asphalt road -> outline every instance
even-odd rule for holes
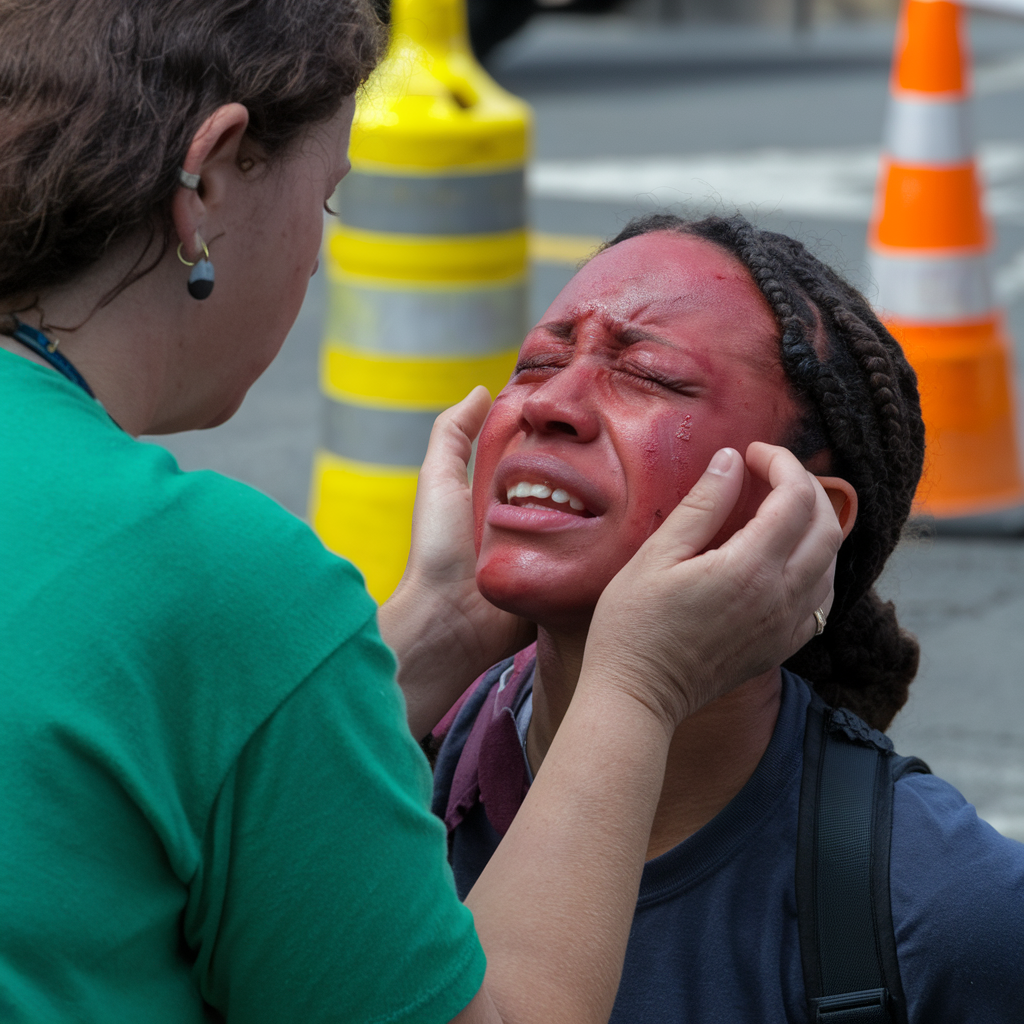
[[[873,163],[885,111],[891,30],[884,26],[830,31],[797,40],[787,34],[746,31],[666,31],[613,19],[542,18],[495,54],[492,70],[501,82],[531,102],[536,115],[536,161],[531,177],[533,226],[545,233],[608,237],[638,213],[659,209],[690,212],[739,208],[760,223],[795,235],[871,293],[864,261],[864,238]],[[1024,543],[1012,538],[927,537],[903,542],[880,583],[922,645],[922,665],[910,701],[890,731],[901,752],[918,754],[958,787],[997,828],[1024,841]],[[215,430],[161,439],[186,469],[210,467],[260,487],[298,515],[305,515],[311,454],[317,438],[318,398],[315,372],[325,285],[319,273],[280,357],[255,386],[235,419]],[[1024,23],[975,19],[973,30],[978,70],[975,121],[998,231],[995,267],[1017,345],[1024,340]],[[574,271],[570,264],[538,263],[534,265],[533,312],[538,316]]]

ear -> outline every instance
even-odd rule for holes
[[[239,148],[248,125],[249,116],[246,108],[238,103],[230,103],[217,108],[202,124],[193,139],[183,163],[183,170],[200,176],[199,189],[178,188],[172,201],[171,213],[176,233],[183,244],[183,251],[189,260],[195,260],[203,253],[197,235],[208,241],[213,232],[209,223],[212,214],[223,201],[233,182],[237,180]]]
[[[832,505],[841,528],[844,540],[848,537],[856,521],[858,509],[858,496],[852,485],[843,478],[823,476],[815,477],[823,488]]]

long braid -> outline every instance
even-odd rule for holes
[[[803,421],[791,446],[802,460],[826,450],[832,473],[848,480],[858,492],[860,507],[857,522],[838,554],[834,602],[826,631],[793,656],[786,665],[808,678],[828,702],[850,708],[875,727],[885,729],[904,702],[918,664],[919,649],[916,640],[898,626],[893,605],[880,600],[872,587],[900,538],[920,475],[924,452],[924,432],[915,375],[898,344],[857,291],[792,238],[756,228],[740,216],[689,221],[670,215],[652,215],[632,221],[609,245],[652,231],[672,231],[703,238],[724,248],[746,267],[771,309],[779,328],[779,349],[783,368],[803,410]]]

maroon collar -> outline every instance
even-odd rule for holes
[[[504,836],[524,799],[530,784],[526,763],[516,725],[514,708],[524,685],[531,679],[536,661],[536,645],[532,644],[515,655],[511,669],[494,682],[481,707],[464,746],[454,773],[444,820],[449,832],[453,832],[477,804],[482,804],[489,821],[499,835]]]

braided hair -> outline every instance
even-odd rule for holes
[[[901,536],[922,469],[925,436],[915,375],[897,342],[877,318],[862,295],[791,237],[757,228],[740,215],[690,220],[667,214],[653,214],[632,220],[605,248],[652,231],[670,231],[704,239],[724,249],[745,266],[770,307],[778,325],[781,363],[803,413],[789,447],[804,462],[822,451],[828,454],[831,474],[843,477],[855,487],[859,500],[858,519],[838,555],[834,599],[826,630],[786,662],[786,667],[807,678],[828,704],[847,707],[875,728],[885,730],[904,703],[919,662],[917,639],[899,627],[892,602],[882,602],[872,587]]]

